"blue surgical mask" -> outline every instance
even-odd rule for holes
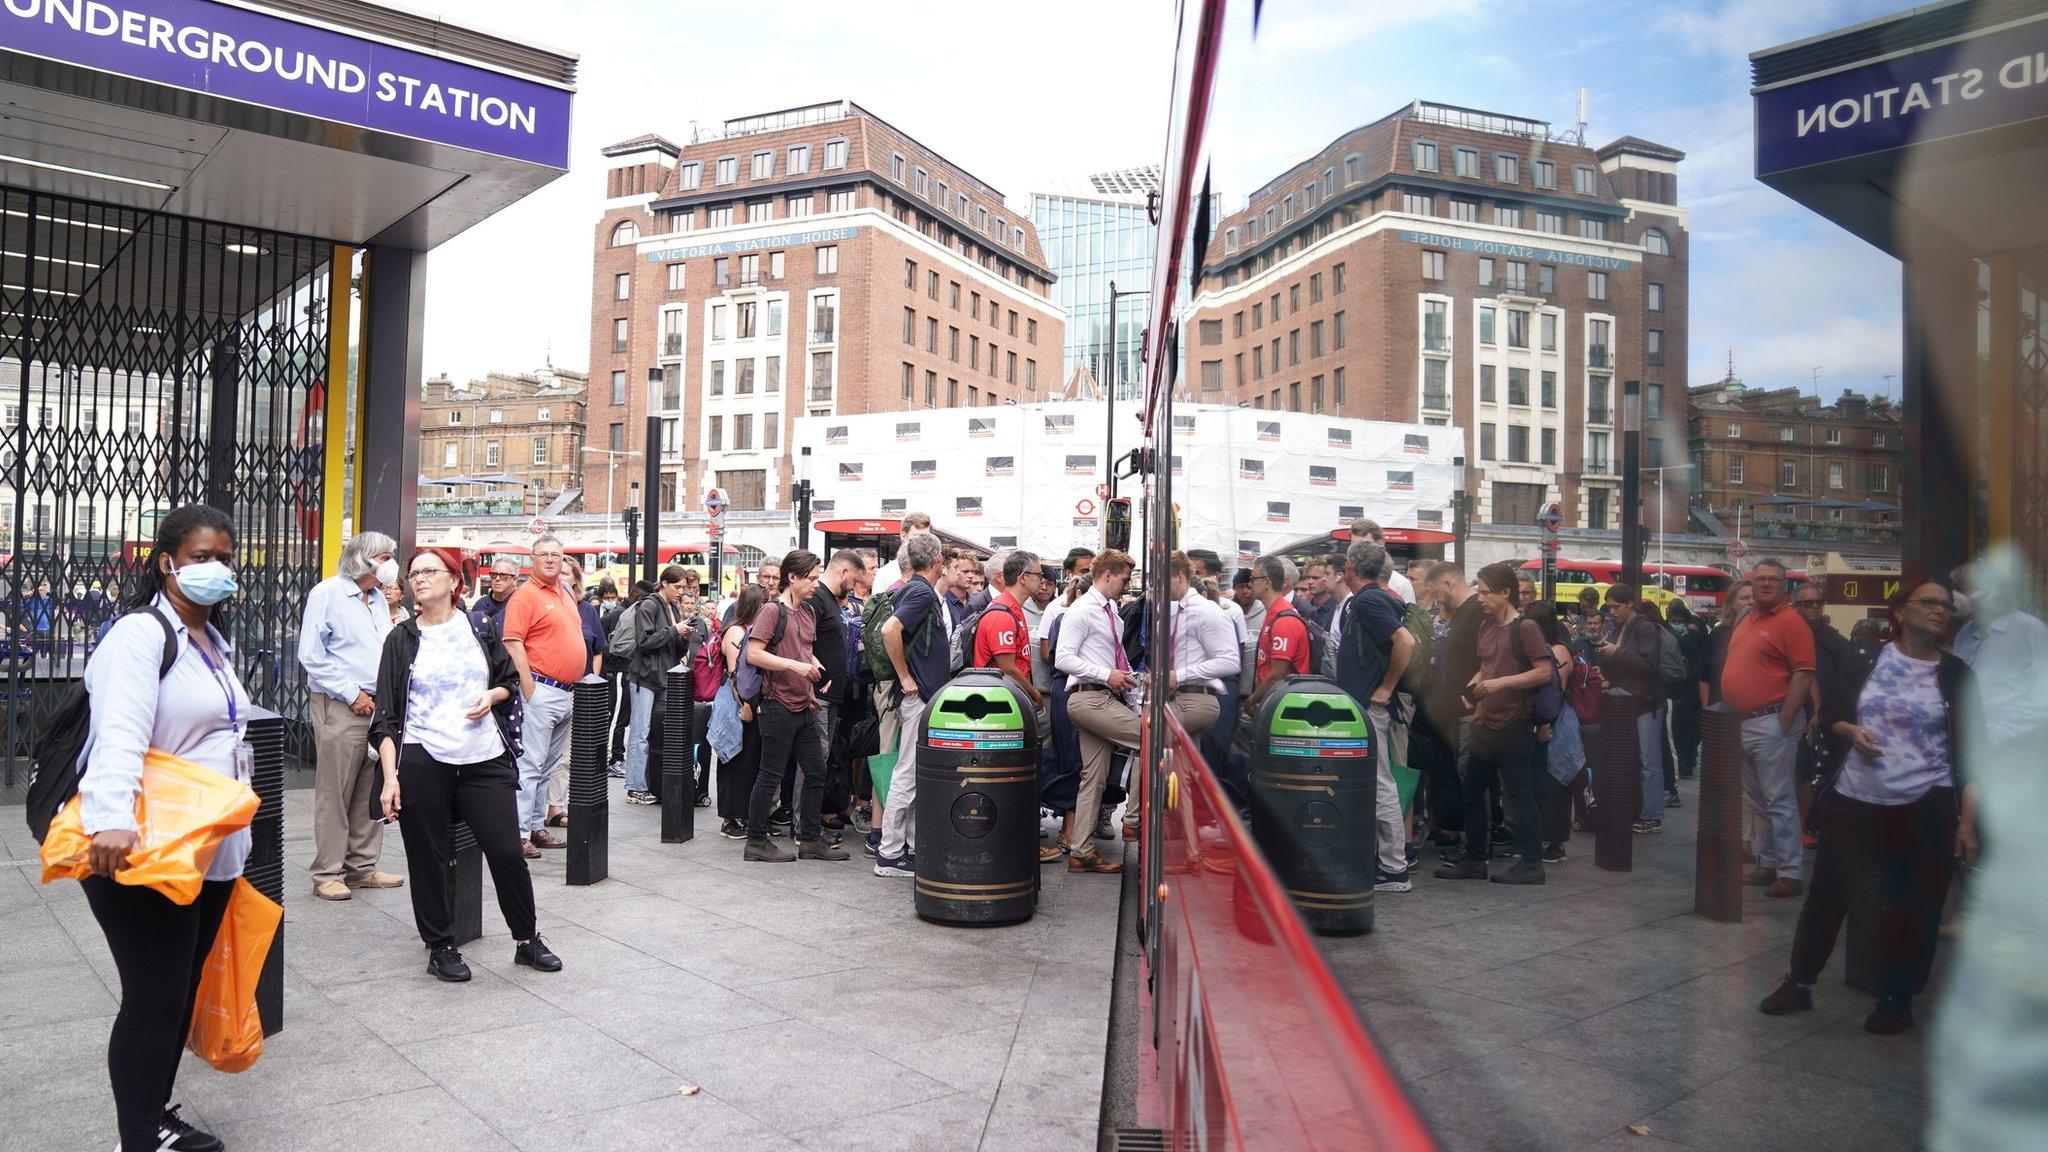
[[[196,604],[209,607],[218,604],[234,595],[239,587],[233,571],[224,562],[212,560],[189,564],[175,569],[179,590]]]

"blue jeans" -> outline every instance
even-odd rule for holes
[[[574,697],[570,691],[537,682],[533,695],[525,701],[523,713],[523,752],[518,761],[519,775],[521,830],[530,833],[543,830],[545,824],[547,784],[553,769],[566,753],[570,736]]]
[[[648,791],[649,730],[652,721],[656,693],[651,689],[635,683],[630,685],[630,714],[625,757],[626,786],[628,790]]]
[[[1664,743],[1664,728],[1661,708],[1654,708],[1639,715],[1636,721],[1639,751],[1642,804],[1639,820],[1660,822],[1663,818],[1665,794],[1662,754]]]

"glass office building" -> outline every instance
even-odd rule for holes
[[[1154,165],[1049,182],[1031,194],[1030,212],[1054,274],[1053,297],[1067,314],[1061,387],[1072,392],[1077,374],[1086,369],[1084,388],[1093,389],[1115,379],[1125,397],[1139,387],[1147,298],[1141,294],[1119,299],[1115,338],[1110,328],[1110,286],[1113,281],[1121,293],[1138,293],[1150,287],[1155,230],[1148,216],[1147,197],[1159,189],[1159,167]]]

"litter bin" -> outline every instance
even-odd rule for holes
[[[926,921],[958,925],[996,925],[1027,920],[1035,910],[1038,886],[1039,730],[1027,697],[1001,671],[977,668],[962,671],[935,694],[921,720],[917,756],[915,912]]]
[[[1329,935],[1359,934],[1372,930],[1376,829],[1377,750],[1363,708],[1334,682],[1319,676],[1296,676],[1280,684],[1260,705],[1251,741],[1251,832],[1299,911],[1314,931]]]

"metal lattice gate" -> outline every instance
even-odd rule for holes
[[[310,761],[304,678],[295,658],[299,607],[322,571],[320,544],[328,322],[329,243],[0,186],[0,460],[0,677],[4,677],[6,748],[0,798],[19,802],[34,728],[65,686],[80,676],[98,635],[127,600],[162,515],[185,503],[206,502],[230,511],[237,527],[240,593],[224,617],[242,674],[255,702],[286,717],[288,755]]]

